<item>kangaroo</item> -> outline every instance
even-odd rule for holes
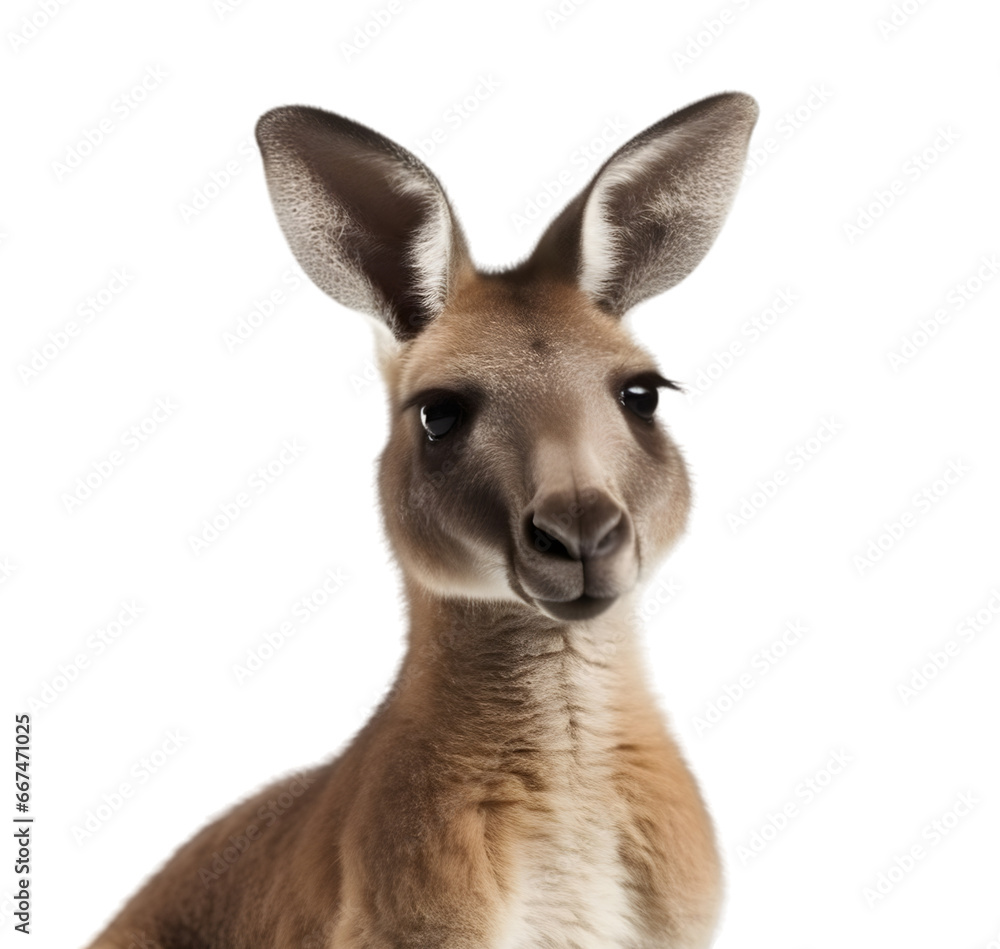
[[[708,252],[735,196],[758,108],[750,96],[730,92],[704,99],[656,123],[619,148],[549,226],[528,258],[503,272],[477,270],[440,182],[412,153],[359,123],[310,107],[281,107],[263,115],[256,132],[277,220],[305,273],[334,300],[371,316],[390,405],[390,435],[380,459],[378,483],[385,529],[402,569],[409,619],[408,647],[393,686],[360,732],[335,761],[272,785],[198,833],[138,892],[94,944],[99,949],[695,949],[711,945],[721,902],[720,862],[708,811],[647,684],[636,634],[637,591],[685,528],[691,493],[684,460],[656,414],[659,388],[677,389],[622,323],[631,307],[681,281]]]

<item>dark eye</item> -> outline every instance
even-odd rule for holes
[[[658,389],[653,385],[638,383],[632,383],[623,388],[619,397],[622,404],[641,419],[648,421],[652,420],[658,404]]]
[[[420,410],[421,423],[430,440],[439,440],[448,434],[458,421],[462,413],[461,407],[458,402],[446,400],[430,404],[423,405]]]

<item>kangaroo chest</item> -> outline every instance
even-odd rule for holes
[[[541,789],[522,813],[512,846],[513,884],[506,910],[506,926],[496,949],[634,949],[640,944],[630,904],[628,874],[620,855],[624,827],[629,819],[626,803],[616,789],[614,749],[621,724],[612,717],[610,700],[612,683],[608,671],[567,655],[558,681],[551,687],[560,697],[535,718],[547,766],[540,776]]]
[[[625,869],[619,856],[615,812],[581,787],[574,802],[567,794],[560,814],[550,816],[545,827],[520,843],[515,860],[514,892],[508,905],[506,932],[496,949],[630,949],[639,945],[630,907]]]

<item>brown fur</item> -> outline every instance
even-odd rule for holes
[[[384,357],[391,416],[389,441],[380,461],[379,487],[387,532],[403,568],[409,605],[409,646],[395,683],[370,720],[336,761],[268,788],[198,834],[135,896],[95,944],[96,949],[224,947],[526,949],[531,946],[699,947],[709,945],[720,903],[720,874],[711,821],[645,681],[634,629],[635,590],[684,529],[690,486],[682,458],[662,425],[634,417],[618,401],[623,384],[657,368],[651,356],[633,341],[607,300],[643,296],[634,273],[623,286],[605,274],[599,296],[581,289],[564,266],[548,263],[556,247],[580,243],[582,199],[576,218],[564,213],[530,261],[504,274],[480,275],[469,264],[457,229],[447,255],[429,253],[445,270],[421,277],[425,291],[397,299],[404,274],[387,275],[385,253],[363,279],[351,275],[350,301],[382,318],[397,340]],[[322,185],[340,234],[364,230],[364,202],[377,190],[377,231],[388,235],[391,200],[369,181],[349,202],[336,175]],[[460,392],[468,409],[454,435],[430,442],[419,422],[420,393]],[[684,110],[721,128],[724,116],[743,124],[725,140],[745,144],[755,113],[744,96]],[[391,154],[379,136],[329,116],[336,134],[350,137],[337,173],[350,178],[357,143]],[[262,143],[279,125],[308,127],[306,154],[326,134],[315,110],[302,110],[262,128]],[[295,234],[281,217],[300,260],[322,267],[316,227]],[[300,159],[271,153],[272,194],[282,216],[282,176]],[[353,259],[338,243],[331,272],[313,278],[329,289]],[[406,234],[431,217],[423,198],[406,207]],[[418,187],[433,198],[436,181],[420,165]],[[608,909],[595,908],[594,894],[606,893]]]

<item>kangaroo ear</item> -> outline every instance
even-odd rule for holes
[[[526,266],[572,280],[602,309],[619,316],[641,301],[671,287],[688,275],[709,250],[724,220],[741,179],[750,135],[758,115],[757,103],[745,94],[729,93],[710,97],[674,113],[633,138],[608,159],[585,189],[561,213],[543,235]]]
[[[441,311],[456,282],[471,264],[463,237],[439,182],[421,161],[405,149],[360,124],[316,108],[291,106],[274,109],[260,118],[256,131],[270,194],[280,224],[298,262],[318,287],[346,306],[366,312],[382,320],[398,340],[408,340]]]

